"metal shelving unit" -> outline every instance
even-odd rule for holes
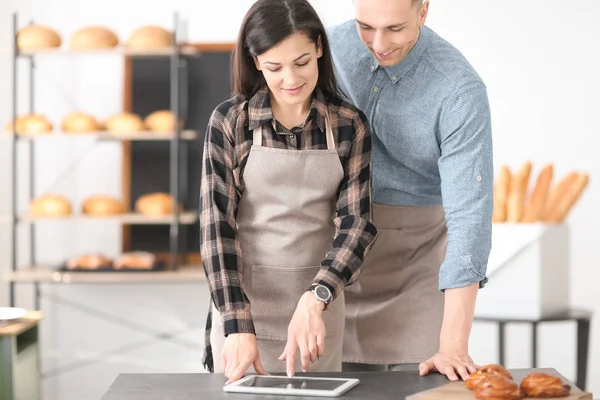
[[[39,283],[87,283],[152,282],[185,282],[203,280],[203,271],[178,266],[178,256],[187,254],[186,226],[195,224],[198,212],[180,211],[178,205],[182,196],[187,190],[186,183],[180,184],[180,174],[185,173],[187,162],[187,143],[196,138],[196,132],[182,129],[176,122],[173,132],[164,134],[149,132],[139,132],[128,134],[113,134],[105,131],[80,134],[57,132],[35,135],[16,134],[18,94],[18,60],[25,59],[29,66],[29,102],[28,113],[35,113],[35,68],[38,57],[76,56],[82,54],[96,54],[100,56],[110,54],[128,57],[168,57],[170,61],[170,108],[177,121],[186,119],[186,96],[181,97],[181,91],[188,88],[180,83],[185,76],[182,72],[187,68],[186,58],[199,55],[195,48],[178,42],[178,32],[181,22],[176,12],[173,17],[173,44],[170,48],[148,51],[130,50],[122,46],[111,49],[76,51],[58,48],[35,51],[20,51],[18,47],[18,33],[19,27],[18,14],[13,13],[13,23],[12,82],[12,134],[0,135],[0,140],[12,140],[12,170],[11,183],[12,197],[10,215],[0,217],[0,223],[11,223],[12,248],[11,253],[11,272],[4,277],[10,282],[10,305],[15,306],[15,285],[20,282],[35,283],[35,307],[39,309]],[[172,213],[166,216],[150,217],[132,213],[102,217],[76,214],[60,218],[41,218],[19,213],[17,208],[18,142],[27,142],[29,152],[29,203],[34,199],[35,179],[34,173],[35,141],[53,139],[74,140],[93,137],[97,141],[169,141],[170,169],[170,193],[174,201]],[[169,247],[171,271],[141,272],[59,272],[46,265],[38,264],[36,258],[35,225],[44,221],[81,220],[117,220],[124,224],[170,224]],[[17,228],[19,224],[28,224],[30,238],[29,259],[31,266],[19,266]]]

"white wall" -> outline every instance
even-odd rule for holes
[[[594,243],[600,218],[591,207],[598,202],[600,192],[593,179],[600,174],[600,163],[594,160],[599,142],[595,118],[600,80],[596,73],[600,69],[596,38],[600,36],[600,26],[595,23],[600,13],[600,1],[586,0],[573,4],[557,0],[504,1],[456,0],[432,1],[428,25],[463,50],[487,83],[492,108],[496,166],[507,163],[516,169],[524,160],[531,160],[537,168],[544,162],[555,162],[558,175],[574,169],[590,171],[592,179],[589,189],[570,218],[572,229],[572,259],[571,288],[573,305],[600,310],[594,298],[596,281],[600,280]],[[192,341],[199,349],[202,339],[201,324],[205,315],[206,291],[202,284],[184,287],[161,286],[160,290],[143,286],[41,287],[47,297],[43,305],[49,316],[44,328],[44,371],[50,375],[45,381],[46,399],[97,399],[118,373],[128,371],[199,371],[200,350],[190,355],[170,340],[115,357],[56,376],[56,369],[96,357],[100,351],[118,349],[121,345],[144,343],[151,329],[168,330],[174,326],[183,329],[175,336]],[[111,27],[124,38],[136,27],[145,23],[171,24],[171,12],[176,11],[189,20],[189,36],[192,41],[233,41],[244,13],[253,1],[237,0],[215,2],[184,0],[153,2],[106,0],[99,2],[20,0],[17,7],[23,22],[30,18],[53,26],[66,37],[80,26],[97,23]],[[38,66],[37,108],[56,121],[76,105],[99,116],[105,116],[122,108],[122,71],[120,58],[44,59]],[[110,254],[117,252],[120,241],[117,226],[55,224],[38,228],[38,260],[56,261],[77,251],[103,249]],[[95,191],[119,195],[120,181],[120,153],[117,143],[93,146],[90,154],[58,189],[77,201]],[[574,378],[574,331],[570,324],[559,324],[541,328],[540,354],[542,366],[554,366],[570,378]],[[89,143],[48,142],[38,145],[37,192],[45,191],[68,164],[71,156],[87,149]],[[473,329],[472,354],[478,363],[495,362],[495,330],[491,326],[477,325]],[[509,367],[529,366],[528,329],[516,327],[509,330]],[[313,0],[327,26],[352,17],[352,2],[348,0]],[[594,320],[590,364],[589,389],[600,394],[600,329]],[[144,333],[97,320],[90,311],[75,311],[67,302],[88,306],[116,317],[135,315],[134,321]],[[0,93],[0,122],[3,126],[10,113],[10,91],[2,89]],[[6,211],[8,174],[2,172],[0,204]],[[10,3],[3,1],[0,7],[0,26],[9,21]],[[8,147],[0,142],[0,149],[1,171],[6,171],[8,164]],[[0,254],[7,255],[7,229],[0,229]],[[96,235],[93,244],[81,239],[82,229],[93,229]],[[0,64],[1,83],[7,81],[9,71],[4,58]],[[9,29],[1,28],[0,49],[8,45]],[[20,296],[24,305],[31,299],[29,288],[21,286]],[[21,207],[26,207],[26,191],[20,190]],[[21,96],[20,111],[25,111],[27,98]],[[0,266],[5,271],[9,267],[3,257]],[[27,263],[25,248],[21,248],[22,260]],[[519,344],[517,335],[526,335]],[[58,230],[59,234],[51,234],[50,228]],[[189,323],[195,324],[191,329],[183,326]],[[25,80],[19,80],[26,92]]]

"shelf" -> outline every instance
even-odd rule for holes
[[[85,283],[92,284],[115,283],[129,284],[136,283],[189,283],[206,281],[205,275],[204,271],[200,265],[194,266],[182,266],[179,270],[175,271],[137,272],[60,272],[48,265],[40,265],[33,267],[24,267],[16,271],[11,271],[5,274],[4,279],[9,282],[24,283],[46,283],[69,284]]]
[[[119,46],[114,48],[100,49],[73,50],[71,49],[61,47],[57,48],[52,48],[30,51],[19,51],[18,56],[23,57],[52,56],[62,56],[93,55],[115,55],[133,57],[168,57],[172,55],[174,51],[174,47],[168,47],[163,49],[149,50],[131,50],[123,46]],[[191,56],[201,54],[194,46],[188,45],[179,45],[179,54],[183,56]]]
[[[54,132],[39,134],[16,134],[17,140],[63,139],[94,138],[98,140],[104,140],[109,141],[113,140],[122,141],[170,141],[173,137],[173,133],[157,133],[149,131],[143,131],[131,133],[110,133],[106,131],[96,131],[98,132],[80,133],[74,133]],[[179,139],[186,140],[193,140],[198,136],[195,130],[182,130]],[[0,138],[5,139],[12,139],[12,133],[4,133]]]
[[[35,217],[28,214],[23,214],[18,217],[18,221],[24,223],[32,223],[45,221],[74,220],[101,221],[112,220],[117,220],[124,224],[137,225],[152,225],[159,224],[163,225],[170,224],[173,219],[173,215],[169,214],[164,216],[156,217],[147,216],[136,213],[125,213],[125,214],[102,216],[94,216],[82,214],[75,214],[67,216],[57,217]],[[179,214],[179,220],[181,224],[187,225],[191,225],[195,223],[197,219],[197,212],[184,212]],[[10,216],[0,216],[0,221],[10,223]]]

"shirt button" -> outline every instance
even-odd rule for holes
[[[477,176],[476,179],[479,183],[482,179],[481,176]]]
[[[372,66],[370,67],[371,71],[374,71],[376,67],[374,66]]]
[[[292,133],[290,135],[289,133],[289,138],[293,139],[295,135]]]
[[[394,81],[398,80],[397,79],[397,77],[396,76],[392,76],[391,80],[392,79]]]
[[[373,90],[375,91],[373,92],[379,92],[379,88],[377,87],[376,86]]]

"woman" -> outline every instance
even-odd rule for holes
[[[357,279],[363,261],[376,238],[376,229],[370,222],[370,170],[371,138],[365,115],[339,97],[325,29],[315,11],[306,0],[258,0],[249,10],[243,22],[232,60],[232,77],[235,96],[219,105],[210,118],[206,136],[201,188],[201,254],[212,299],[207,325],[205,364],[210,371],[223,372],[231,382],[241,378],[251,366],[256,373],[287,371],[290,376],[298,369],[316,371],[341,371],[342,338],[344,327],[344,288]]]

